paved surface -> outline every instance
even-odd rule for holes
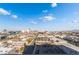
[[[79,52],[79,47],[76,46],[71,44],[64,40],[60,39],[59,38],[60,42],[58,43],[57,44],[65,46],[74,50]]]

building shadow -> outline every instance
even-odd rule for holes
[[[74,50],[69,48],[62,45],[51,45],[46,44],[42,45],[34,45],[26,46],[23,52],[23,55],[79,55],[79,52],[78,52]]]

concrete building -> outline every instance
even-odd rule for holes
[[[3,35],[0,35],[0,39],[4,39],[8,36]]]
[[[13,48],[7,47],[5,47],[1,46],[0,49],[0,54],[9,54],[10,51],[14,49]]]

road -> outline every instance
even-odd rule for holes
[[[60,42],[57,44],[62,45],[63,45],[70,48],[79,52],[79,47],[76,46],[71,44],[64,40],[60,39],[59,38]],[[57,39],[58,39],[58,38],[57,37]]]
[[[66,41],[62,39],[54,38],[59,40],[59,42],[55,42],[56,45],[61,45],[66,47],[62,47],[63,50],[69,54],[78,54],[79,56],[79,47],[76,46],[71,44]],[[60,46],[60,48],[61,48],[61,47]]]

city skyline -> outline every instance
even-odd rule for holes
[[[52,3],[54,4],[50,3],[29,3],[25,4],[27,3],[23,4],[19,3],[18,5],[17,3],[13,4],[6,3],[4,4],[0,4],[0,31],[4,29],[13,30],[24,30],[28,28],[32,29],[33,30],[39,30],[43,31],[41,30],[55,31],[68,30],[79,29],[78,27],[79,25],[79,17],[78,19],[79,15],[78,17],[79,13],[79,4],[73,3]]]

